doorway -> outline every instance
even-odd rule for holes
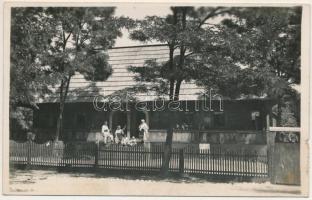
[[[121,127],[121,128],[125,128],[127,124],[127,114],[124,112],[118,112],[118,111],[113,113],[112,122],[112,127],[110,127],[113,134],[114,132],[115,134],[115,131],[118,125],[122,126]]]

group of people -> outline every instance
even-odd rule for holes
[[[103,141],[106,145],[109,142],[113,142],[119,144],[125,145],[129,145],[131,146],[136,145],[137,141],[135,137],[129,138],[126,136],[125,131],[126,127],[122,128],[121,127],[120,125],[117,125],[116,129],[114,134],[112,134],[108,126],[108,125],[107,121],[105,121],[101,129],[101,133],[96,135],[96,142],[99,142],[103,140]],[[139,135],[142,136],[143,141],[147,140],[146,139],[146,136],[149,128],[144,119],[143,120],[142,118],[141,123],[139,126]]]

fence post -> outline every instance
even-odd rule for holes
[[[96,141],[95,146],[96,144],[94,153],[95,157],[95,162],[94,167],[97,168],[98,167],[99,153],[99,142],[97,142]]]
[[[179,173],[182,174],[184,173],[184,151],[185,150],[181,149],[179,151]]]
[[[31,163],[31,140],[28,140],[27,143],[27,167],[26,165],[27,169],[30,169]]]
[[[270,132],[268,129],[267,131],[267,149],[268,173],[269,179],[272,184],[273,182],[274,184],[275,180],[274,176],[275,178],[274,165],[274,151],[275,139],[276,133],[274,132]]]

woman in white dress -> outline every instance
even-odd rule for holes
[[[102,125],[102,127],[101,131],[102,135],[104,138],[104,142],[106,145],[107,141],[107,137],[108,139],[109,137],[112,142],[114,139],[112,135],[111,136],[110,131],[107,124],[107,120],[106,122],[105,120],[104,125]]]

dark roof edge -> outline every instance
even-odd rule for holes
[[[131,46],[127,46],[113,47],[108,49],[115,49],[130,48],[145,47],[161,46],[167,46],[167,44],[152,44],[150,45],[139,45]]]
[[[274,99],[268,98],[256,98],[252,99],[225,99],[222,101],[231,102],[241,102],[248,101],[263,102],[267,102],[269,101],[274,102]],[[71,101],[73,102],[66,101],[66,103],[91,103],[94,101]],[[58,101],[45,101],[47,102],[36,103],[39,104],[45,104],[58,103]],[[204,101],[199,99],[200,100],[180,100],[181,102],[184,101]],[[219,101],[218,99],[214,99],[211,101]],[[152,102],[150,101],[140,101],[143,102]]]

